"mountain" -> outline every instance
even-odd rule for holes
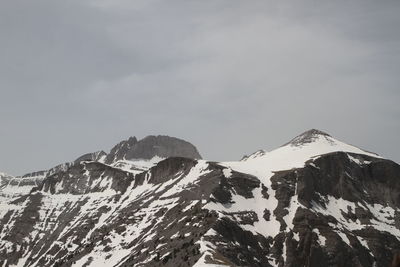
[[[229,162],[212,162],[191,157],[163,157],[148,151],[153,160],[137,159],[137,163],[129,163],[134,157],[118,154],[117,149],[111,154],[114,162],[90,160],[77,161],[63,170],[47,176],[29,193],[16,197],[3,197],[0,203],[0,266],[181,266],[210,267],[237,266],[378,266],[389,266],[393,253],[400,250],[400,165],[377,155],[339,141],[327,134],[317,130],[310,130],[296,137],[288,143],[270,152],[259,151],[239,161]],[[138,141],[127,141],[132,145],[118,146],[130,152]],[[140,163],[141,169],[125,168]],[[125,163],[120,168],[116,162]]]
[[[179,156],[197,159],[201,159],[201,156],[195,146],[183,140],[177,138],[166,136],[162,136],[148,136],[139,141],[134,137],[132,137],[127,140],[121,142],[113,148],[112,148],[110,153],[105,157],[105,163],[109,164],[121,160],[144,159],[148,160],[156,157],[166,158]]]
[[[38,186],[42,183],[45,178],[59,172],[66,171],[74,163],[63,163],[52,168],[48,170],[36,171],[37,172],[28,173],[22,176],[13,177],[15,176],[9,176],[5,179],[3,179],[3,184],[0,190],[0,197],[3,196],[12,197],[16,197],[24,195],[29,194],[33,188]]]
[[[0,172],[0,188],[0,196],[16,197],[29,193],[33,188],[38,186],[47,177],[57,173],[65,171],[75,165],[85,161],[92,161],[99,162],[133,173],[139,173],[147,170],[154,165],[165,158],[177,156],[192,158],[201,160],[201,156],[195,146],[184,140],[167,136],[148,136],[138,141],[135,137],[131,137],[127,140],[121,142],[112,148],[109,154],[103,151],[99,151],[85,154],[79,157],[73,161],[60,164],[48,170],[37,171],[20,176],[15,177],[4,174]],[[4,175],[4,179],[1,177]]]

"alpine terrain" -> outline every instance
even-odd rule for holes
[[[118,144],[108,154],[102,151],[83,155],[74,161],[62,164],[51,169],[15,177],[0,173],[0,266],[84,266],[187,267],[223,267],[232,266],[261,267],[276,266],[299,267],[339,266],[388,267],[394,253],[400,250],[400,165],[377,155],[339,141],[326,133],[316,130],[310,130],[296,137],[286,144],[270,152],[260,150],[235,162],[213,162],[202,159],[195,146],[183,140],[166,136],[149,136],[141,140],[132,137]]]

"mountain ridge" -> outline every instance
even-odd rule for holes
[[[76,161],[66,168],[47,177],[29,193],[14,197],[0,197],[0,266],[37,266],[193,266],[197,267],[238,266],[268,267],[273,266],[370,266],[385,267],[390,263],[392,255],[400,248],[400,166],[396,163],[337,140],[326,134],[312,131],[311,138],[303,138],[300,145],[287,144],[269,152],[255,153],[240,161],[218,162],[182,157],[157,158],[153,161],[141,160],[135,163],[122,158],[114,166],[91,160]]]

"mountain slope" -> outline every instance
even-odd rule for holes
[[[320,131],[311,130],[295,138],[287,144],[271,152],[258,152],[238,162],[216,162],[178,157],[156,160],[145,169],[136,171],[95,161],[77,161],[64,170],[46,177],[34,191],[0,206],[0,266],[9,266],[206,266],[388,266],[393,252],[400,250],[400,165],[374,154],[343,143]]]
[[[82,155],[73,161],[60,164],[50,169],[28,173],[22,176],[15,177],[0,173],[0,196],[17,197],[29,193],[32,189],[40,184],[46,178],[54,174],[65,171],[70,167],[80,162],[87,161],[92,161],[104,163],[113,167],[119,168],[132,173],[140,173],[147,170],[158,162],[166,158],[174,156],[201,159],[201,157],[196,147],[190,143],[184,140],[167,136],[148,136],[138,141],[135,137],[131,137],[127,140],[122,141],[111,149],[110,153],[99,151]]]

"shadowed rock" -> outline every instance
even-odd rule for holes
[[[138,141],[136,137],[132,137],[127,140],[121,142],[112,149],[105,159],[105,163],[110,164],[119,160],[146,159],[150,159],[156,156],[164,158],[173,157],[183,157],[197,159],[201,159],[201,156],[195,146],[184,140],[172,137],[158,135],[160,136],[148,136]]]

